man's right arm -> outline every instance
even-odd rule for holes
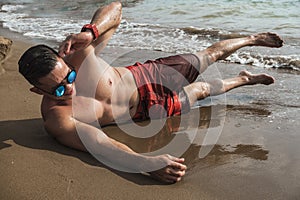
[[[67,56],[66,59],[71,59],[67,57],[73,54],[73,57],[82,56],[83,53],[86,56],[89,52],[97,47],[97,51],[96,54],[102,50],[106,45],[108,41],[116,30],[119,25],[121,21],[122,15],[122,6],[120,2],[113,2],[97,9],[90,23],[91,24],[96,26],[99,37],[95,39],[93,33],[90,29],[87,29],[83,32],[78,33],[69,35],[60,45],[59,49],[59,53],[61,57]]]
[[[140,172],[150,172],[151,176],[161,181],[172,183],[179,181],[184,174],[187,167],[183,164],[184,160],[168,155],[162,155],[151,157],[142,155],[135,152],[126,145],[110,138],[101,130],[88,124],[79,121],[70,116],[66,117],[67,116],[55,110],[49,112],[45,123],[45,127],[48,133],[52,135],[61,143],[66,146],[81,150],[90,152],[94,156],[100,160],[109,162],[114,165],[116,169],[125,169],[131,172],[139,173]],[[49,117],[50,114],[54,117]]]

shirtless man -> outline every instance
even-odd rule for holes
[[[59,53],[44,45],[38,45],[27,50],[19,60],[19,72],[34,86],[29,90],[43,96],[41,110],[45,128],[48,133],[53,136],[61,143],[69,147],[98,154],[110,162],[138,172],[150,172],[151,176],[162,181],[170,183],[180,181],[184,175],[187,168],[184,164],[184,158],[179,158],[168,155],[149,156],[138,154],[127,146],[106,136],[101,130],[75,116],[72,110],[74,106],[74,99],[78,91],[77,86],[85,77],[78,78],[80,74],[80,69],[83,64],[92,70],[97,69],[103,77],[98,82],[92,104],[96,111],[96,118],[102,126],[113,123],[120,119],[124,121],[132,119],[149,119],[148,109],[156,103],[142,100],[145,94],[154,92],[165,97],[160,104],[166,108],[166,116],[178,115],[189,110],[189,106],[193,105],[197,100],[205,98],[211,95],[218,95],[237,87],[245,85],[263,84],[268,85],[274,82],[273,78],[265,74],[254,75],[244,71],[234,78],[209,82],[193,82],[201,72],[205,71],[209,65],[218,60],[224,59],[238,49],[247,46],[281,47],[283,42],[276,34],[268,33],[263,33],[242,38],[226,40],[217,43],[206,49],[195,54],[175,56],[161,59],[144,64],[137,64],[133,66],[115,68],[99,64],[95,66],[95,62],[86,61],[87,57],[91,60],[97,60],[97,50],[99,46],[103,48],[117,28],[121,19],[121,3],[114,2],[97,10],[94,15],[90,24],[84,27],[80,33],[69,35],[59,48]],[[159,74],[165,73],[169,75],[163,66],[170,65],[187,79],[189,83],[178,83],[177,77],[170,77],[170,81],[178,84],[177,92],[168,90],[162,87],[155,87],[165,82],[160,82],[151,89],[151,85],[147,84],[147,76],[145,79],[139,78],[139,74],[146,75],[148,70],[157,69]],[[75,104],[80,107],[86,107],[83,100],[78,99]],[[84,145],[79,132],[84,135],[85,140],[90,143],[89,147]],[[159,81],[161,81],[160,77],[154,77]],[[86,78],[86,83],[91,80]],[[146,104],[146,108],[141,106]]]

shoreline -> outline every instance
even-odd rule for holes
[[[208,124],[219,125],[218,118],[209,121],[211,105],[206,105],[207,109],[201,110],[202,122],[200,132],[184,155],[188,163],[189,170],[181,183],[170,185],[165,185],[139,174],[130,174],[116,171],[104,166],[87,153],[81,152],[62,146],[44,131],[39,108],[41,97],[28,91],[30,86],[18,72],[17,67],[17,61],[24,50],[34,44],[24,38],[13,38],[13,45],[9,56],[3,64],[6,70],[4,74],[0,75],[0,93],[6,95],[1,95],[0,130],[1,141],[0,146],[0,175],[2,179],[0,186],[0,199],[68,199],[122,199],[126,196],[132,199],[275,199],[288,199],[299,198],[300,179],[299,160],[300,150],[298,146],[300,139],[298,132],[299,128],[298,120],[300,108],[297,90],[299,81],[297,75],[280,73],[274,70],[261,69],[243,65],[217,63],[215,66],[224,77],[235,76],[239,71],[246,69],[255,73],[268,72],[278,80],[271,86],[247,87],[238,89],[229,93],[226,97],[227,105],[225,112],[225,119],[220,137],[217,144],[206,158],[200,159],[198,154],[207,130],[204,116],[208,115]],[[152,52],[151,56],[148,51],[133,51],[129,49],[124,49],[124,54],[114,63],[117,65],[124,62],[132,64],[134,60],[166,55],[162,52]],[[141,149],[152,145],[153,140],[145,143],[140,143],[127,136],[119,136],[120,141],[127,142],[137,149]],[[116,138],[120,131],[115,127],[108,127],[108,132]],[[121,51],[117,49],[110,49],[111,53]],[[154,139],[165,139],[165,134]],[[108,60],[114,61],[113,55],[110,59],[107,52]],[[184,134],[184,139],[189,138]]]

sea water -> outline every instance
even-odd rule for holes
[[[284,68],[290,70],[300,70],[300,35],[299,31],[300,25],[300,1],[290,0],[221,0],[215,1],[193,0],[167,0],[163,1],[153,0],[128,0],[123,2],[123,18],[121,24],[108,45],[109,46],[162,51],[170,53],[186,53],[199,51],[220,40],[252,34],[259,32],[276,32],[285,40],[285,47],[278,49],[254,48],[244,48],[226,59],[230,62],[253,65],[260,67],[269,67]],[[79,32],[83,24],[89,23],[94,13],[98,7],[106,4],[112,1],[79,0],[75,1],[33,0],[18,0],[13,2],[5,0],[0,0],[0,20],[4,28],[23,34],[25,37],[43,39],[41,40],[60,42],[69,34]]]

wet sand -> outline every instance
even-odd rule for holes
[[[222,107],[223,96],[200,102],[201,108],[196,108],[186,115],[169,119],[160,133],[147,139],[137,139],[127,135],[114,126],[106,127],[105,131],[111,136],[127,144],[137,151],[143,153],[161,149],[177,136],[181,141],[177,146],[187,144],[188,148],[184,154],[189,170],[181,183],[170,185],[162,184],[143,175],[119,172],[104,166],[87,153],[82,152],[65,147],[58,143],[45,132],[39,109],[41,97],[29,92],[30,85],[17,73],[17,61],[23,51],[31,45],[15,40],[10,57],[4,63],[5,73],[0,76],[1,109],[0,114],[0,178],[0,199],[300,199],[300,193],[300,149],[298,145],[300,141],[299,128],[300,106],[299,75],[271,70],[255,68],[250,66],[218,63],[211,68],[204,77],[209,77],[217,71],[225,78],[232,77],[244,68],[254,73],[267,72],[276,78],[276,83],[270,86],[249,86],[231,91],[226,96],[226,105]],[[117,66],[122,64],[126,65],[145,58],[152,58],[165,54],[161,52],[118,50],[124,53],[113,64]],[[205,136],[214,128],[221,130],[219,139],[208,155],[203,158],[199,158],[199,152],[211,147],[203,144]],[[115,49],[109,49],[110,53],[103,53],[107,60],[113,60]],[[190,137],[189,130],[197,130],[195,137]],[[176,132],[177,128],[181,133]]]

